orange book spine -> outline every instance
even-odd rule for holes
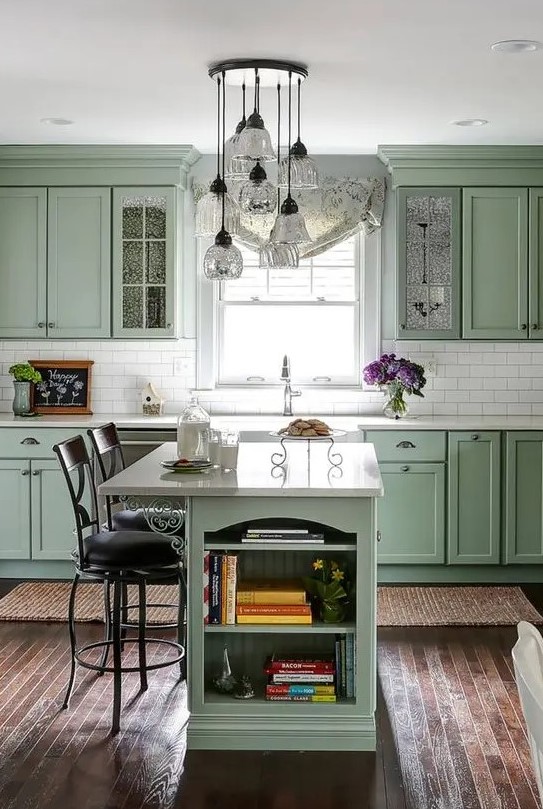
[[[258,591],[242,590],[240,592],[238,588],[237,599],[237,603],[245,605],[297,605],[306,604],[306,595],[305,591],[256,590]]]
[[[236,615],[311,615],[311,606],[308,604],[254,604],[250,605],[244,604],[238,604],[236,608]]]
[[[237,568],[237,557],[233,555],[228,555],[226,559],[226,618],[225,623],[231,625],[236,624],[236,590]]]

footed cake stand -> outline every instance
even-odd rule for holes
[[[334,442],[335,438],[346,434],[345,430],[334,430],[326,436],[294,436],[274,431],[269,433],[272,436],[280,439],[281,450],[273,452],[271,456],[272,467],[276,467],[283,466],[287,459],[287,443],[291,441],[298,442],[305,441],[307,445],[307,452],[308,468],[310,461],[310,450],[312,442],[328,442],[327,458],[331,466],[336,468],[340,467],[343,461],[343,456],[338,452],[333,452]]]

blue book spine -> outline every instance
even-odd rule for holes
[[[335,643],[335,667],[336,671],[335,673],[336,693],[339,698],[341,695],[341,668],[340,645],[340,636],[336,634]]]
[[[347,694],[346,681],[346,636],[342,634],[340,641],[341,672],[341,696],[345,698]]]
[[[346,698],[354,698],[354,634],[347,634],[346,639]]]
[[[211,552],[209,566],[209,624],[221,624],[221,602],[220,598],[221,580],[221,568],[222,556]]]

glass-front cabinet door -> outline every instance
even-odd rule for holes
[[[175,211],[175,189],[171,187],[140,187],[136,188],[115,188],[113,194],[113,286],[114,292],[113,337],[166,337],[175,335],[175,256],[176,252]]]
[[[459,312],[460,276],[460,188],[398,188],[397,232],[398,236],[398,326],[397,335],[399,339],[454,339],[460,336]]]

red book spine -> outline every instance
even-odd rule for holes
[[[335,665],[333,661],[311,662],[289,662],[273,661],[266,664],[265,672],[269,674],[308,673],[321,673],[326,674],[335,672]]]
[[[272,615],[277,614],[300,615],[306,615],[311,614],[311,609],[310,605],[290,605],[286,604],[282,605],[241,605],[237,604],[236,611],[238,615]]]

